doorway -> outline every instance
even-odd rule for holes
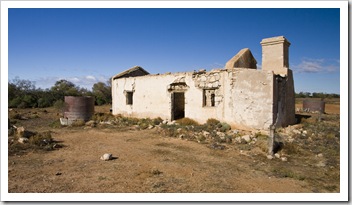
[[[185,99],[184,92],[173,92],[171,95],[171,120],[175,120],[180,119],[185,117]]]

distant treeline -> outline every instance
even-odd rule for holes
[[[55,83],[50,89],[46,89],[36,88],[34,82],[28,80],[24,80],[17,78],[8,83],[8,107],[13,108],[34,108],[38,107],[41,108],[54,106],[61,107],[64,103],[64,96],[95,96],[95,105],[111,104],[112,99],[111,94],[111,86],[109,82],[107,83],[99,82],[94,84],[91,91],[80,87],[69,81],[65,80],[60,80]]]
[[[24,80],[17,78],[8,83],[8,106],[11,108],[34,108],[38,107],[41,108],[54,106],[59,107],[64,104],[64,96],[95,96],[95,104],[98,105],[111,104],[112,100],[111,91],[111,87],[110,82],[105,83],[101,82],[95,83],[92,88],[92,91],[80,87],[69,81],[65,80],[60,80],[56,82],[50,89],[46,89],[36,88],[34,82],[28,80]],[[340,98],[340,94],[332,94],[322,93],[312,92],[314,93],[306,92],[295,93],[295,98]]]
[[[295,93],[295,97],[298,98],[329,98],[327,99],[334,98],[340,98],[340,95],[338,94],[332,94],[324,93],[318,92],[320,93],[314,92],[313,93],[307,92],[298,92],[300,93]]]

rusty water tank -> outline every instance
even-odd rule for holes
[[[68,119],[70,121],[81,119],[85,121],[89,121],[94,113],[94,104],[95,100],[94,97],[88,96],[83,96],[85,97],[79,96],[65,96],[65,108],[64,117]]]
[[[323,114],[325,111],[325,102],[321,100],[314,100],[310,99],[308,100],[304,100],[303,103],[303,110],[307,112],[320,112],[320,110]]]

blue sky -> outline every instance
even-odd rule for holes
[[[79,86],[90,89],[95,82],[105,82],[112,76],[137,64],[152,73],[178,72],[205,69],[222,68],[228,60],[243,48],[249,48],[261,67],[261,48],[260,41],[264,38],[284,35],[291,43],[289,56],[290,66],[294,73],[295,92],[313,92],[340,93],[340,10],[328,8],[301,9],[291,8],[267,9],[261,8],[239,9],[235,8],[221,9],[117,9],[51,9],[9,8],[8,13],[8,76],[9,82],[16,77],[30,80],[35,82],[36,87],[49,88],[59,79],[66,79]]]

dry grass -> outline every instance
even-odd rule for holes
[[[192,119],[188,118],[182,118],[176,121],[179,125],[184,126],[193,126],[191,125],[195,126],[199,125],[199,123]]]

